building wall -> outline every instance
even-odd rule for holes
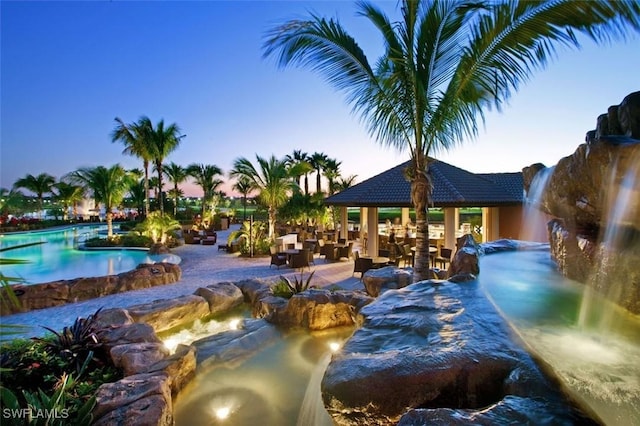
[[[503,206],[499,208],[499,234],[500,238],[515,239],[522,239],[523,205],[518,206]]]

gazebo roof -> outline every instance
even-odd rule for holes
[[[505,205],[517,205],[523,203],[523,181],[521,172],[505,173],[475,174],[438,160],[433,159],[429,166],[434,186],[432,197],[433,207],[489,207]],[[407,161],[336,194],[325,199],[325,203],[329,205],[359,207],[411,207],[410,184],[405,178],[403,172],[409,163]]]

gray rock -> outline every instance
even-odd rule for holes
[[[395,266],[389,266],[378,269],[371,269],[364,273],[362,280],[368,295],[376,297],[384,291],[388,289],[396,289],[405,287],[412,283],[413,275],[411,271],[394,267]]]
[[[201,297],[193,295],[186,295],[173,299],[166,299],[158,300],[145,304],[136,305],[128,308],[128,312],[136,322],[144,322],[152,326],[156,332],[166,331],[178,326],[185,325],[203,317],[209,315],[209,304]]]
[[[240,305],[244,302],[244,297],[241,290],[236,286],[234,284],[221,282],[202,288],[197,289],[194,294],[203,298],[208,302],[211,314],[217,314],[225,312],[234,308]]]

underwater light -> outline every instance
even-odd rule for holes
[[[339,342],[338,342],[332,341],[334,342],[330,342],[329,345],[330,350],[335,353],[336,352],[340,349],[341,345]]]
[[[215,410],[215,414],[218,419],[223,420],[228,418],[231,413],[231,409],[228,407],[222,407]]]

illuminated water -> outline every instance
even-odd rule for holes
[[[532,354],[552,369],[566,389],[567,393],[598,416],[606,425],[640,425],[640,318],[634,316],[601,298],[594,303],[588,317],[584,319],[584,325],[579,324],[580,308],[585,285],[564,278],[556,272],[548,251],[495,253],[481,258],[479,281],[496,305],[522,338]],[[598,320],[604,313],[611,314],[611,326],[608,332],[602,332]]]
[[[70,227],[53,231],[43,231],[0,235],[0,249],[39,242],[43,243],[18,249],[0,252],[0,257],[4,259],[20,259],[30,261],[25,264],[0,266],[0,271],[6,276],[23,278],[26,282],[31,284],[47,282],[57,280],[111,275],[135,269],[138,264],[165,261],[179,262],[179,257],[166,255],[150,256],[146,251],[136,250],[108,250],[86,251],[77,249],[77,243],[89,237],[98,235],[98,231],[106,229],[106,225],[94,226]]]
[[[328,426],[333,424],[321,401],[320,383],[332,351],[337,350],[342,342],[351,334],[352,329],[341,329],[310,333],[303,331],[284,332],[269,345],[264,345],[250,357],[239,363],[225,364],[215,367],[208,365],[207,371],[201,371],[177,399],[174,406],[175,425],[179,426],[218,425],[251,426],[258,425],[297,426]],[[216,325],[219,329],[224,329],[225,325]]]

